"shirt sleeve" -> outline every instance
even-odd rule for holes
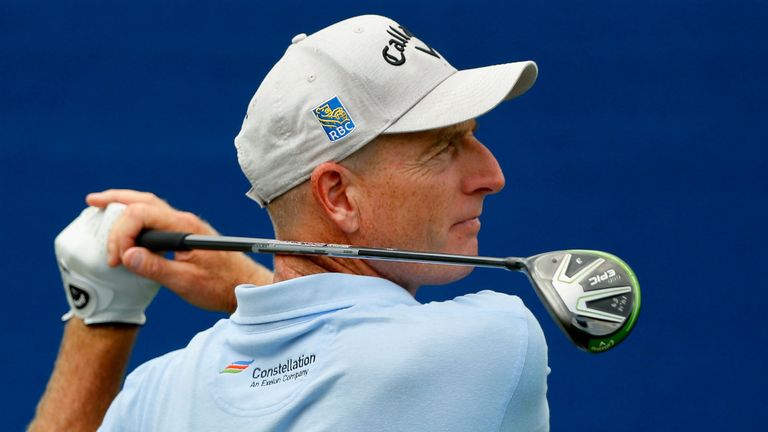
[[[524,431],[539,432],[549,431],[549,410],[546,396],[547,386],[547,376],[549,372],[546,341],[540,326],[532,314],[528,311],[528,341],[524,365],[518,382],[509,401],[501,424],[500,431]]]
[[[122,431],[139,431],[140,411],[136,409],[139,404],[140,395],[139,391],[146,368],[140,367],[129,375],[126,380],[123,388],[118,394],[110,406],[98,431],[102,432],[111,431],[117,432]]]
[[[152,418],[152,413],[148,411],[153,408],[153,404],[148,404],[146,398],[150,395],[157,392],[157,386],[161,385],[159,378],[170,360],[179,352],[173,351],[162,356],[151,360],[141,365],[128,375],[123,387],[111,404],[98,431],[120,432],[125,431],[141,431],[146,430],[145,421]]]
[[[479,334],[483,336],[461,343],[463,350],[483,354],[482,363],[490,370],[496,371],[497,375],[491,380],[482,381],[488,395],[487,405],[494,410],[492,414],[497,420],[492,430],[503,432],[519,431],[536,432],[549,431],[549,410],[546,396],[548,368],[547,346],[541,326],[519,297],[487,290],[455,298],[456,304],[466,308],[461,321],[463,327],[473,328],[468,334]],[[482,376],[475,375],[475,379],[482,380]]]

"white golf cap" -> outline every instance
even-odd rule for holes
[[[450,65],[441,54],[394,21],[383,16],[367,15],[348,19],[309,35],[296,35],[284,55],[266,76],[250,102],[241,130],[235,140],[240,166],[253,187],[246,194],[262,206],[308,179],[316,166],[326,161],[341,161],[383,133],[413,132],[444,127],[475,118],[489,111],[501,102],[521,95],[534,84],[538,69],[532,60],[458,71]]]

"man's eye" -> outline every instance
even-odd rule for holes
[[[441,147],[438,153],[439,154],[443,154],[453,150],[455,147],[455,143],[451,140]]]

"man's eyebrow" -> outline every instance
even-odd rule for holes
[[[471,131],[474,132],[478,127],[478,123],[475,119],[456,124],[448,127],[444,129],[438,134],[437,138],[441,139],[462,133],[463,133],[466,127],[467,126],[471,125]]]
[[[477,128],[478,122],[473,119],[444,128],[437,133],[432,137],[430,145],[421,152],[421,157],[426,156],[433,152],[435,148],[439,147],[448,140],[455,136],[466,132],[465,128],[471,121],[471,131],[474,132]]]

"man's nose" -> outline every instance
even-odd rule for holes
[[[505,179],[498,162],[489,149],[473,136],[466,143],[466,174],[463,180],[463,191],[468,194],[474,194],[478,193],[487,194],[493,194],[498,192],[505,186]]]

